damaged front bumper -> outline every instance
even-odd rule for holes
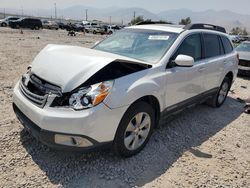
[[[79,111],[75,111],[71,108],[51,107],[47,104],[42,108],[34,104],[25,97],[20,90],[19,84],[18,82],[14,89],[13,98],[13,107],[16,114],[20,121],[32,134],[32,135],[45,144],[55,148],[69,148],[73,147],[77,149],[91,149],[103,145],[105,145],[113,141],[117,128],[121,119],[128,107],[124,107],[115,109],[110,109],[103,103],[91,108]]]

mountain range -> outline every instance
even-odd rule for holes
[[[88,10],[88,20],[100,20],[105,22],[109,22],[118,23],[123,23],[125,24],[131,21],[135,13],[136,16],[141,16],[145,19],[170,21],[174,23],[178,23],[182,18],[190,17],[193,22],[199,22],[215,24],[223,26],[230,31],[234,27],[245,27],[250,32],[250,15],[248,15],[237,13],[227,10],[222,10],[218,11],[212,10],[201,11],[197,12],[186,9],[167,10],[158,13],[154,13],[142,8],[127,8],[113,7],[100,9],[86,6],[79,5],[57,10],[57,17],[64,18],[72,19],[85,20],[86,10]],[[24,10],[26,15],[43,16],[50,17],[54,17],[54,10],[50,9],[45,9],[41,10]],[[13,13],[19,12],[16,10],[9,10]]]

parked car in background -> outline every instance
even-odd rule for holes
[[[91,32],[91,30],[90,32],[91,28],[98,26],[100,24],[93,22],[85,22],[84,27],[85,27],[85,31],[86,33]]]
[[[10,16],[5,18],[1,20],[0,21],[0,26],[3,27],[7,27],[9,25],[9,21],[12,21],[20,19],[20,17],[16,17]]]
[[[58,30],[59,29],[59,25],[54,21],[43,20],[42,22],[44,30],[45,29]]]
[[[66,25],[68,25],[63,22],[56,22],[59,28],[62,29],[66,29],[66,26]]]
[[[83,32],[85,31],[85,27],[81,24],[77,23],[69,23],[63,27],[68,31]]]
[[[112,34],[117,31],[120,30],[120,27],[116,25],[109,25],[108,24],[106,33],[108,34]]]
[[[239,56],[239,64],[238,69],[239,67],[239,72],[237,72],[241,75],[246,75],[250,76],[250,41],[244,41],[246,42],[242,42],[239,46],[236,47],[236,51],[238,52]]]
[[[89,33],[98,34],[102,34],[102,35],[106,33],[105,28],[105,26],[103,25],[97,25],[90,27],[86,29],[86,32]]]
[[[241,41],[239,36],[235,35],[229,35],[230,39],[233,43],[240,43],[240,41]]]
[[[102,147],[111,147],[118,154],[127,158],[141,151],[146,145],[159,122],[161,114],[170,115],[195,105],[206,102],[213,107],[220,107],[225,102],[228,92],[236,77],[238,69],[237,53],[233,47],[224,28],[205,24],[192,24],[187,26],[161,25],[142,25],[129,27],[106,38],[91,49],[76,46],[56,45],[48,45],[39,53],[27,70],[14,87],[13,96],[13,108],[19,120],[35,138],[52,147],[64,149],[72,149],[86,151]]]
[[[38,30],[42,28],[42,26],[43,28],[42,23],[40,19],[32,18],[20,18],[20,19],[13,21],[9,21],[9,26],[12,28],[26,28]]]

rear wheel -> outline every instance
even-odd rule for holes
[[[154,111],[151,105],[148,104],[144,102],[139,102],[130,107],[124,115],[119,125],[114,141],[113,147],[116,153],[121,156],[125,157],[129,157],[136,154],[142,150],[144,148],[148,141],[152,133],[154,126],[155,122]]]
[[[219,107],[224,103],[226,99],[231,86],[231,80],[227,77],[225,77],[218,91],[212,98],[207,101],[207,104],[213,107]]]
[[[35,25],[34,28],[35,30],[39,30],[41,28],[37,25]]]

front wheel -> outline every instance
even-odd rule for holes
[[[153,130],[155,123],[155,114],[153,109],[152,106],[144,102],[138,102],[130,107],[126,112],[123,117],[118,127],[113,146],[115,152],[119,155],[125,157],[130,157],[138,153],[144,148],[147,143],[148,142]]]
[[[227,77],[225,77],[218,91],[212,98],[207,101],[207,104],[213,107],[219,107],[224,103],[226,99],[231,86],[231,80]]]
[[[7,24],[6,23],[2,23],[1,26],[3,27],[7,27]]]

